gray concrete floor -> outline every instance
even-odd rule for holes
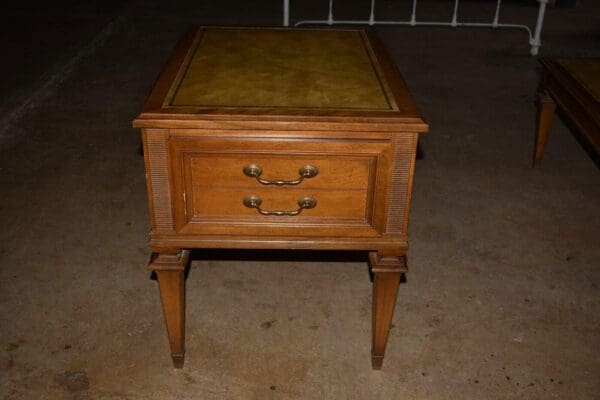
[[[523,31],[385,28],[380,33],[431,124],[431,132],[422,138],[427,158],[418,162],[411,219],[410,272],[401,290],[383,371],[371,371],[369,354],[371,289],[364,260],[354,254],[287,255],[266,253],[197,252],[187,283],[187,358],[184,370],[172,369],[156,283],[146,270],[148,221],[143,164],[138,154],[139,134],[130,124],[179,35],[192,23],[276,25],[281,21],[277,1],[113,2],[99,10],[81,11],[73,24],[62,25],[63,13],[53,17],[69,34],[60,34],[43,24],[4,26],[15,63],[4,67],[0,169],[0,397],[10,399],[597,399],[600,392],[600,173],[563,121],[556,119],[541,168],[530,168],[535,120],[534,94],[538,79],[537,60],[529,56]],[[593,1],[579,8],[549,9],[542,55],[600,55],[599,6]],[[507,13],[527,19],[536,14],[534,5],[513,2]],[[313,17],[320,12],[317,0],[295,6],[295,13]],[[32,56],[18,58],[25,45]],[[38,43],[31,34],[48,39]],[[392,12],[396,3],[384,2]]]

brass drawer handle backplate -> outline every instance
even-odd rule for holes
[[[298,215],[305,209],[310,209],[316,207],[317,203],[316,199],[312,197],[304,197],[298,200],[299,209],[288,211],[283,210],[279,210],[271,211],[260,208],[262,201],[260,197],[253,195],[244,197],[243,202],[244,206],[251,208],[256,208],[259,213],[263,215],[288,216],[294,216]]]
[[[260,183],[264,185],[275,185],[279,186],[288,185],[297,185],[301,183],[305,178],[311,178],[316,176],[319,171],[317,167],[310,165],[304,165],[299,169],[299,173],[300,177],[294,180],[266,180],[259,177],[262,173],[262,167],[257,164],[249,164],[243,168],[243,172],[246,176],[250,177],[254,177]]]

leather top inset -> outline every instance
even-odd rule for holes
[[[378,110],[383,111],[397,109],[386,89],[366,38],[359,30],[344,30],[305,29],[301,30],[237,28],[207,28],[200,31],[165,101],[164,107],[247,107]]]

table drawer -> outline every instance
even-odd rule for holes
[[[268,219],[272,222],[283,221],[300,223],[307,218],[343,218],[361,220],[366,220],[368,197],[367,190],[322,190],[292,188],[280,188],[274,187],[257,189],[215,188],[208,189],[200,187],[194,187],[191,207],[194,218],[217,216],[238,217],[254,219],[258,222]],[[305,198],[308,204],[300,204]],[[244,199],[248,199],[246,206],[244,203]]]
[[[191,157],[190,164],[193,184],[211,187],[253,187],[258,188],[266,186],[295,186],[305,188],[334,189],[353,189],[366,190],[369,183],[370,160],[364,157],[342,156],[328,158],[321,156],[304,157],[281,154],[273,154],[265,155],[256,153],[245,155],[208,154],[201,157]]]
[[[369,236],[380,235],[385,227],[386,198],[392,148],[389,141],[311,140],[231,140],[213,137],[202,137],[195,139],[171,138],[170,153],[173,188],[172,192],[175,232],[187,234],[211,234],[262,235],[267,234],[332,236],[330,235]],[[310,166],[310,173],[303,177],[304,166]]]

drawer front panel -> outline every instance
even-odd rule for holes
[[[387,199],[387,193],[393,149],[389,140],[277,140],[267,139],[237,140],[212,137],[199,137],[192,139],[171,138],[170,153],[173,188],[175,231],[182,234],[320,236],[379,236],[385,231]],[[318,168],[318,173],[294,185],[262,185],[255,177],[244,175],[243,168],[250,164],[260,165],[261,169],[260,178],[266,180],[297,180],[300,176],[299,169],[306,164]],[[255,196],[261,199],[259,208],[264,212],[283,211],[298,215],[264,215],[255,207],[249,207],[242,202],[246,196]],[[299,209],[298,200],[308,196],[316,200],[316,207]]]
[[[266,155],[257,153],[246,155],[235,155],[213,154],[190,158],[193,184],[214,187],[260,187],[265,185],[258,182],[256,178],[244,175],[243,170],[245,166],[254,165],[261,167],[260,179],[273,182],[280,180],[291,181],[300,179],[299,171],[303,166],[308,165],[316,167],[318,172],[314,177],[306,178],[296,186],[304,188],[313,188],[334,189],[332,188],[366,190],[369,183],[370,160],[364,157],[340,156],[333,158],[328,158],[316,156],[310,157],[304,157],[272,154]]]
[[[342,218],[353,219],[359,222],[366,221],[367,194],[366,190],[345,191],[341,190],[315,190],[295,188],[284,189],[275,187],[255,189],[215,188],[194,187],[193,196],[193,219],[200,219],[208,217],[229,217],[249,219],[253,219],[258,222],[262,221],[296,223],[302,223],[305,219],[324,218]],[[317,205],[313,208],[304,209],[296,216],[272,216],[262,215],[254,208],[249,208],[243,204],[243,199],[249,196],[256,196],[261,199],[260,208],[266,212],[275,210],[292,211],[299,209],[298,200],[307,197],[314,199]]]

